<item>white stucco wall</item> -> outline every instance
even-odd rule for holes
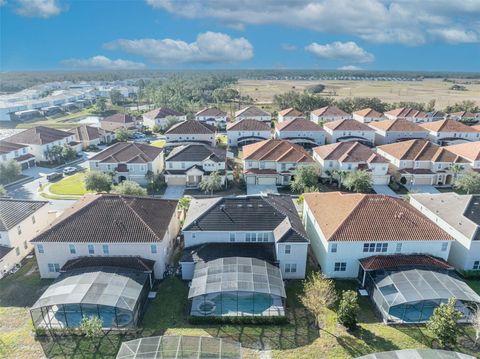
[[[264,131],[245,131],[227,130],[227,134],[228,144],[230,146],[234,146],[234,147],[238,146],[238,139],[240,138],[247,137],[251,136],[260,137],[266,140],[267,138],[268,140],[271,136],[271,132],[270,130]],[[259,142],[263,139],[258,139]]]
[[[326,127],[325,126],[326,138],[326,143],[330,144],[335,143],[339,140],[337,139],[347,136],[355,136],[364,138],[372,143],[374,143],[375,139],[375,132],[374,130],[368,131],[350,131],[336,130],[332,130]]]

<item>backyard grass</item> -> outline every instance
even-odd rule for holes
[[[152,141],[150,144],[150,145],[161,148],[165,147],[166,141],[164,140],[155,140],[157,141]]]
[[[80,196],[89,192],[85,189],[84,181],[85,177],[88,171],[83,171],[74,174],[70,176],[66,176],[61,180],[50,185],[48,191],[55,195],[69,195]]]

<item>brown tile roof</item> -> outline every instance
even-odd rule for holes
[[[210,107],[212,108],[205,108],[199,111],[194,115],[197,116],[205,116],[220,117],[224,117],[228,114],[225,112],[215,107]]]
[[[127,124],[134,123],[136,122],[136,118],[132,116],[127,114],[118,113],[113,115],[106,117],[101,120],[101,122],[111,122],[123,124]]]
[[[308,193],[304,194],[305,203],[309,208],[325,237],[327,241],[398,241],[421,240],[453,240],[453,238],[431,221],[419,211],[402,199],[384,195],[370,194],[347,194],[339,192],[331,192],[327,193]]]
[[[387,114],[395,116],[399,118],[413,117],[418,118],[426,118],[427,116],[426,112],[416,110],[411,108],[398,108],[393,110],[385,112],[385,114]]]
[[[476,161],[480,160],[480,141],[476,142],[469,142],[447,146],[445,148],[449,151],[459,156],[461,156],[469,160],[470,161]]]
[[[341,119],[343,120],[338,120],[330,122],[328,122],[323,125],[324,127],[334,131],[364,131],[373,132],[374,130],[368,126],[368,125],[358,121],[351,119]]]
[[[103,267],[116,267],[132,269],[142,271],[153,271],[155,262],[156,261],[134,256],[129,257],[123,256],[85,256],[68,260],[61,269],[61,271],[66,271],[80,268]]]
[[[9,141],[0,140],[0,154],[6,154],[12,152],[16,150],[22,149],[28,147],[27,145],[20,144],[8,142]]]
[[[335,106],[326,106],[315,110],[311,112],[313,115],[320,116],[348,116],[349,114],[347,113]]]
[[[303,115],[303,113],[294,108],[288,108],[278,112],[278,115],[281,116],[298,117],[304,116]]]
[[[183,121],[175,124],[166,131],[165,134],[215,134],[215,128],[207,124],[194,120]]]
[[[425,139],[415,139],[386,145],[378,146],[378,149],[387,153],[393,157],[402,160],[426,161],[441,162],[467,163],[466,159],[451,152],[445,148],[443,148]]]
[[[151,119],[165,118],[168,116],[184,116],[184,114],[172,109],[164,107],[156,109],[155,109],[145,113],[143,115]]]
[[[301,118],[296,118],[291,120],[280,122],[282,123],[277,123],[275,127],[279,131],[313,131],[317,132],[324,131],[322,127],[312,121]]]
[[[384,120],[382,121],[369,123],[369,126],[375,129],[384,131],[407,132],[422,132],[427,133],[426,129],[412,122],[402,118],[403,119],[389,120]]]
[[[68,132],[56,129],[43,126],[38,126],[23,131],[19,133],[13,135],[5,139],[8,142],[24,144],[34,144],[39,145],[46,144],[63,139],[67,137],[72,136],[72,134]]]
[[[147,243],[162,241],[168,229],[168,225],[175,214],[177,204],[176,200],[153,199],[148,197],[142,197],[99,194],[84,196],[76,202],[36,237],[31,242],[98,243]]]
[[[259,121],[251,119],[244,119],[234,123],[229,123],[227,126],[227,131],[270,131],[271,128],[270,125],[262,121]]]
[[[420,124],[421,127],[429,131],[436,132],[480,132],[472,127],[464,124],[458,121],[451,119],[442,120]]]
[[[86,125],[83,125],[78,127],[69,130],[67,131],[75,135],[75,139],[78,141],[89,141],[100,138],[108,133],[114,134],[113,133],[113,132],[100,128]]]
[[[118,142],[93,156],[90,160],[103,162],[106,163],[147,163],[156,159],[163,151],[164,149],[144,144],[136,143]]]
[[[366,108],[361,110],[353,112],[353,114],[355,114],[359,116],[364,117],[379,118],[383,117],[383,114],[371,108]]]
[[[236,112],[235,113],[235,117],[240,117],[238,116],[244,117],[253,116],[251,117],[264,116],[270,116],[270,113],[267,112],[255,106],[248,106]]]
[[[422,267],[446,269],[455,269],[449,263],[440,258],[425,254],[406,255],[404,254],[397,254],[393,255],[376,255],[361,259],[359,261],[362,267],[367,270],[391,269],[401,267]]]
[[[309,154],[300,146],[284,140],[272,139],[267,140],[244,146],[243,149],[243,154],[244,160],[259,160],[264,161],[287,162],[313,162],[313,160]]]
[[[379,163],[388,163],[389,161],[376,153],[368,147],[358,142],[340,142],[334,144],[319,146],[313,149],[315,153],[325,160],[336,160],[342,162],[356,162]]]

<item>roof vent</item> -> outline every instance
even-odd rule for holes
[[[224,211],[225,210],[225,206],[226,205],[222,204],[219,206],[220,210]]]
[[[254,206],[252,204],[248,204],[247,207],[252,208]]]
[[[241,204],[237,204],[237,207],[241,207],[240,208],[244,206]]]

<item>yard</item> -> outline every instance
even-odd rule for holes
[[[87,171],[81,171],[83,172],[78,172],[70,176],[66,176],[61,180],[52,184],[47,188],[50,193],[54,195],[63,196],[80,196],[88,193],[84,185],[84,181]]]
[[[150,144],[150,145],[161,148],[165,147],[166,141],[164,140],[155,140],[157,141],[152,141]]]

